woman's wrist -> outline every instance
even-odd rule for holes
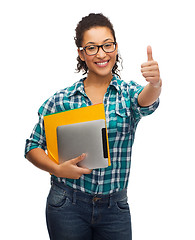
[[[152,86],[154,88],[161,88],[162,86],[162,82],[161,77],[157,83],[149,83],[151,87]]]

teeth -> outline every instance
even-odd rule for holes
[[[108,62],[107,60],[106,62],[96,63],[98,65],[102,66],[107,64]]]

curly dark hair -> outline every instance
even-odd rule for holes
[[[106,17],[101,13],[98,14],[92,13],[87,16],[82,18],[82,19],[78,24],[75,30],[76,32],[76,37],[74,38],[76,46],[79,48],[80,47],[82,47],[83,36],[85,31],[97,26],[106,27],[110,29],[116,43],[116,38],[114,29],[112,24],[108,18]],[[77,59],[78,63],[77,64],[77,68],[76,70],[77,72],[84,71],[83,75],[87,73],[88,72],[88,68],[84,60],[83,62],[78,55]],[[121,71],[118,68],[118,63],[122,62],[122,58],[117,53],[115,65],[113,66],[112,73],[115,74],[120,77],[118,73]]]

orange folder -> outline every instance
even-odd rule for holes
[[[49,155],[50,159],[59,164],[58,159],[58,153],[57,136],[57,132],[56,130],[58,126],[77,123],[103,119],[106,121],[104,107],[103,103],[100,104],[92,105],[91,106],[83,107],[77,109],[69,110],[63,112],[55,113],[48,115],[44,116],[44,122],[46,138],[48,157]],[[111,164],[109,148],[107,129],[106,130],[107,147],[108,153],[108,165],[110,166]]]

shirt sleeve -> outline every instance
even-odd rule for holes
[[[38,113],[39,119],[37,124],[35,125],[33,130],[29,138],[26,140],[25,151],[24,155],[26,156],[27,153],[31,150],[36,148],[40,148],[44,150],[48,149],[47,148],[46,143],[45,131],[44,126],[44,116],[52,113],[55,112],[55,104],[53,99],[52,98],[48,100],[39,108]]]
[[[138,121],[143,117],[151,114],[158,108],[159,104],[159,97],[152,105],[145,107],[141,107],[138,103],[138,97],[141,92],[144,88],[144,87],[132,81],[130,83],[130,97],[131,107],[134,114],[135,119]]]

